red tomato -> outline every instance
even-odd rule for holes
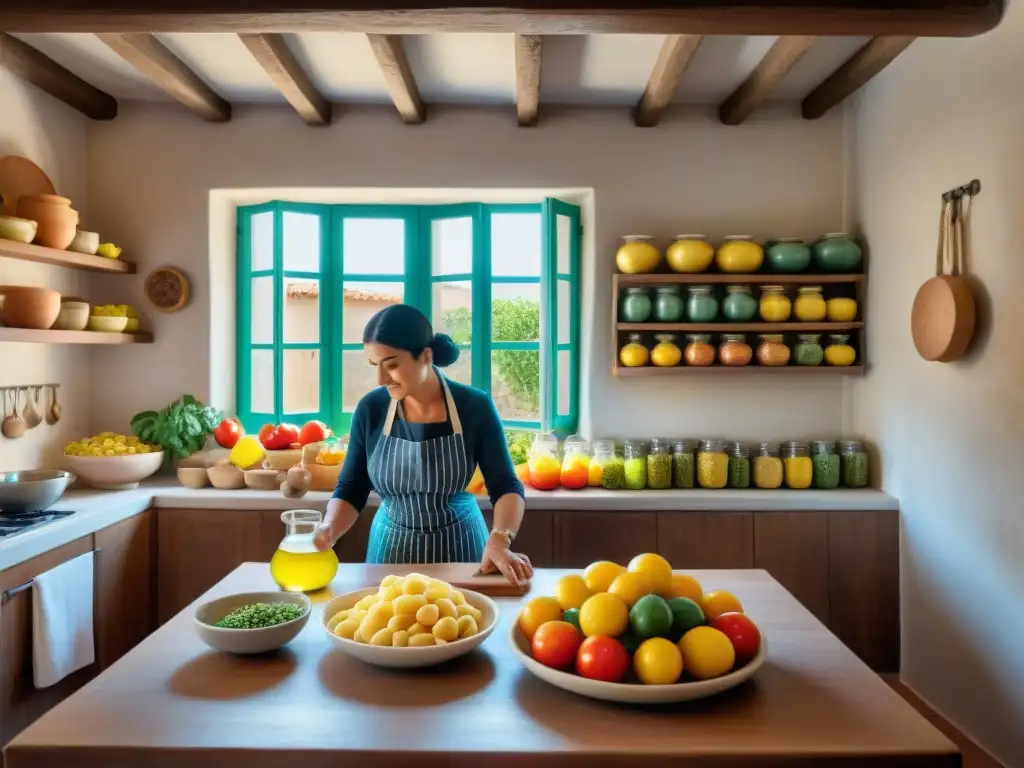
[[[237,443],[240,437],[244,434],[244,430],[237,419],[232,418],[230,419],[224,419],[216,428],[214,432],[214,437],[216,441],[221,447],[231,449]]]
[[[330,434],[330,430],[324,422],[316,420],[312,420],[304,424],[299,433],[299,438],[298,442],[303,446],[308,444],[325,440]]]
[[[289,423],[281,423],[275,430],[274,435],[285,449],[294,443],[298,443],[300,429],[297,425]]]
[[[269,448],[268,442],[276,426],[266,422],[260,429],[258,433],[258,437],[260,442],[264,448]]]
[[[295,424],[284,423],[277,425],[265,424],[261,429],[259,435],[260,441],[266,450],[283,450],[299,444],[299,429]]]
[[[630,666],[630,656],[622,644],[614,638],[606,636],[596,635],[585,639],[579,648],[576,661],[576,672],[586,678],[608,682],[619,682],[626,674]]]
[[[720,631],[728,637],[734,648],[737,664],[745,663],[753,659],[759,651],[761,640],[761,635],[759,630],[752,620],[744,614],[736,612],[727,612],[710,621],[711,627]]]
[[[570,623],[563,621],[546,621],[536,631],[531,642],[531,652],[533,657],[542,664],[558,669],[570,666],[576,658],[577,652],[583,639],[582,634]]]

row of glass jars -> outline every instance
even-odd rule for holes
[[[681,286],[665,285],[652,289],[642,286],[625,287],[620,300],[619,313],[622,322],[641,323],[651,320],[670,323],[685,321],[703,323],[719,320],[729,322],[749,322],[758,317],[765,322],[785,322],[793,318],[802,322],[850,322],[856,319],[858,311],[857,300],[846,297],[823,298],[823,286],[802,286],[796,289],[796,299],[791,301],[784,286],[768,285],[761,287],[759,299],[755,299],[751,287],[746,285],[730,285],[725,288],[725,295],[720,302],[711,286],[701,285],[688,286],[685,302]]]
[[[763,366],[818,366],[823,364],[842,367],[854,365],[857,355],[856,350],[849,343],[849,334],[828,334],[828,342],[824,347],[821,342],[822,334],[798,334],[796,343],[790,348],[783,334],[756,334],[760,340],[755,351],[747,339],[747,334],[721,334],[717,348],[711,344],[712,334],[687,334],[685,347],[680,346],[679,335],[671,333],[654,333],[655,344],[649,350],[641,333],[630,333],[619,351],[619,363],[625,367],[642,367],[650,364],[657,367],[674,367],[684,363],[689,366],[710,366],[716,364],[727,366],[745,366],[752,363],[756,354],[757,363]]]
[[[652,273],[658,270],[664,261],[672,272],[693,274],[709,271],[713,265],[722,273],[756,273],[764,268],[781,273],[798,273],[806,271],[812,263],[823,272],[853,272],[860,267],[862,259],[861,249],[848,233],[825,233],[810,245],[798,237],[772,238],[762,245],[747,235],[728,235],[717,249],[701,234],[679,234],[668,247],[664,255],[648,235],[626,235],[616,254],[616,264],[619,271],[626,274]]]

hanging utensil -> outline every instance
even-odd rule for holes
[[[48,416],[48,423],[52,425],[56,424],[60,419],[62,411],[62,406],[59,404],[57,396],[57,390],[59,385],[50,385],[52,392],[52,404]]]
[[[32,393],[32,387],[26,389],[26,404],[22,416],[28,429],[32,429],[36,427],[41,423],[43,419],[42,415],[37,406],[40,387],[35,387],[35,402],[33,402]]]
[[[11,439],[17,439],[22,437],[27,429],[24,421],[18,414],[18,408],[20,401],[20,389],[15,388],[14,393],[14,407],[10,414],[4,420],[0,431],[7,437]]]

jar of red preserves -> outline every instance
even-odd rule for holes
[[[731,366],[745,366],[752,360],[753,350],[746,342],[745,334],[724,334],[718,349],[718,358],[722,365]]]
[[[782,334],[760,334],[761,342],[758,347],[757,352],[758,359],[761,365],[766,366],[784,366],[788,364],[790,357],[790,349],[786,345]]]
[[[688,365],[693,366],[709,366],[714,363],[715,355],[715,349],[710,343],[710,334],[691,334],[687,336],[688,342],[684,352],[684,356]]]

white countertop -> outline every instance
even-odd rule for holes
[[[152,507],[167,509],[261,510],[304,508],[324,510],[331,494],[327,492],[310,492],[300,499],[287,499],[280,492],[251,490],[225,491],[215,489],[191,490],[182,486],[172,477],[158,477],[140,485],[137,489],[121,491],[71,490],[52,507],[62,510],[74,510],[75,514],[7,539],[0,542],[0,571],[121,521]],[[615,491],[589,489],[581,491],[527,491],[527,509],[562,511],[798,511],[851,510],[855,511],[898,510],[898,501],[882,491],[871,489],[802,490],[719,490]],[[480,508],[490,509],[489,499],[480,498]],[[377,497],[371,497],[370,506],[376,506]]]

